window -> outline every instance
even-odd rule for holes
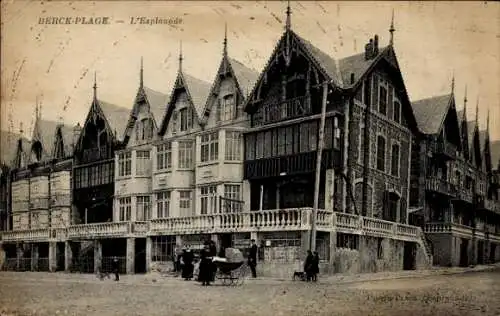
[[[344,248],[356,250],[359,249],[359,236],[357,235],[348,234],[344,233],[337,233],[337,248]]]
[[[385,138],[382,136],[378,136],[377,141],[377,160],[376,165],[377,163],[377,169],[381,171],[385,171],[385,149],[386,151],[385,144]]]
[[[225,155],[225,159],[229,161],[236,161],[241,160],[241,140],[242,138],[240,133],[236,132],[234,132],[226,131],[226,144],[225,148],[226,150]]]
[[[162,191],[164,192],[160,192],[156,193],[157,211],[157,218],[166,218],[170,216],[169,210],[170,206],[170,200],[171,192],[169,191]]]
[[[179,113],[180,119],[180,131],[186,131],[192,128],[193,115],[192,114],[191,108],[185,107],[187,108],[180,109]]]
[[[194,215],[191,208],[191,191],[179,191],[179,200],[180,216],[189,216]]]
[[[216,214],[217,212],[217,207],[216,203],[217,197],[217,193],[216,186],[208,186],[204,187],[200,187],[201,204],[201,213],[202,215],[209,214]]]
[[[231,184],[227,184],[225,185],[224,186],[224,198],[227,200],[224,200],[224,205],[221,205],[223,212],[228,213],[242,212],[242,208],[241,193],[240,185]]]
[[[358,160],[360,164],[363,164],[364,162],[364,153],[365,139],[364,135],[365,131],[365,124],[361,122],[360,127],[359,137],[358,139],[359,143]]]
[[[193,142],[191,141],[183,141],[178,143],[179,147],[178,148],[178,158],[179,168],[188,169],[192,169],[193,167],[193,154],[194,156]]]
[[[383,259],[383,238],[378,237],[377,240],[377,259]]]
[[[130,221],[131,219],[131,197],[125,197],[119,199],[119,221]]]
[[[153,134],[153,123],[150,118],[145,118],[136,124],[136,140],[148,140],[152,138]]]
[[[119,153],[119,175],[120,177],[127,176],[131,175],[131,152],[127,152],[123,153]]]
[[[398,123],[400,123],[401,115],[401,105],[398,101],[394,101],[393,106],[394,104],[393,120]]]
[[[146,221],[151,219],[151,205],[150,196],[137,196],[136,201],[136,221]]]
[[[379,103],[379,112],[384,115],[388,114],[387,113],[387,88],[382,86],[380,86],[379,92],[380,90]]]
[[[218,159],[218,132],[214,132],[206,134],[205,134],[201,136],[201,162],[203,162],[214,161]]]
[[[255,134],[248,134],[244,136],[245,138],[245,159],[247,160],[251,160],[255,159]]]
[[[151,167],[150,152],[148,151],[137,151],[136,154],[136,175],[139,176],[145,176],[149,175],[151,171]]]
[[[391,175],[395,176],[399,176],[399,168],[400,152],[400,148],[398,144],[394,144],[392,145],[391,156]]]
[[[172,147],[170,142],[157,146],[157,170],[162,170],[169,169],[171,168],[172,160]]]
[[[221,117],[223,121],[232,120],[234,117],[234,111],[235,107],[234,96],[232,95],[225,95],[221,100]]]
[[[152,236],[152,262],[164,262],[171,261],[175,256],[176,240],[176,236]]]

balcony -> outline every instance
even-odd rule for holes
[[[469,189],[465,189],[467,188],[459,187],[461,188],[457,188],[456,199],[458,201],[466,202],[470,204],[472,204],[474,200],[472,191]]]
[[[444,223],[438,222],[440,223],[429,223],[425,224],[425,228],[424,229],[425,233],[459,233],[468,235],[472,235],[472,227],[454,223]]]
[[[457,193],[457,191],[455,185],[446,180],[435,177],[427,177],[426,180],[426,190],[450,197],[455,197]]]
[[[301,96],[303,97],[298,97],[279,102],[263,104],[259,109],[258,112],[253,115],[252,120],[252,127],[259,126],[266,124],[274,123],[295,118],[308,116],[312,114],[312,110],[310,96]]]
[[[46,229],[19,230],[17,231],[7,231],[1,232],[2,238],[0,239],[4,242],[30,242],[47,241],[50,236],[50,231],[47,227]]]
[[[448,160],[456,159],[456,157],[457,147],[453,144],[450,143],[446,141],[436,141],[434,148],[434,154],[442,157]]]
[[[293,155],[245,161],[244,164],[244,175],[245,179],[255,179],[271,177],[276,177],[284,174],[289,175],[314,172],[316,168],[317,151],[312,151]],[[327,149],[323,151],[322,166],[325,169],[329,167],[333,168],[341,166],[341,153],[339,150],[331,149]]]
[[[129,233],[130,229],[130,222],[107,222],[105,223],[95,223],[89,224],[71,225],[68,229],[68,236],[70,239],[77,238],[88,239],[92,239],[102,237],[124,237]]]

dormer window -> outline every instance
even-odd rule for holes
[[[34,162],[39,162],[41,159],[42,154],[42,150],[41,143],[38,141],[34,143],[32,147],[32,157]]]
[[[193,120],[192,112],[190,108],[186,107],[179,110],[180,127],[180,131],[186,131],[192,128]]]
[[[153,126],[152,122],[149,118],[145,118],[141,120],[141,121],[137,123],[136,132],[136,140],[140,141],[141,140],[149,140],[152,138],[153,132]]]
[[[234,117],[234,110],[235,104],[234,99],[234,95],[230,94],[225,96],[221,99],[221,116],[223,121],[227,121],[233,119]]]

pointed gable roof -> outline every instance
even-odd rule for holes
[[[150,106],[150,110],[157,125],[158,126],[165,112],[166,106],[169,99],[169,95],[163,93],[149,88],[144,85],[144,92],[146,96],[146,99]]]
[[[0,165],[5,165],[9,167],[15,167],[15,161],[17,154],[19,142],[20,141],[23,148],[25,150],[29,148],[30,144],[29,140],[23,137],[19,134],[6,131],[0,129]]]
[[[118,106],[108,102],[100,100],[97,100],[97,102],[102,111],[105,118],[109,125],[109,127],[114,136],[116,140],[121,141],[123,140],[125,129],[128,121],[128,117],[130,113],[130,109],[124,107]]]
[[[390,46],[386,46],[379,49],[379,54],[373,58],[367,59],[365,57],[365,53],[361,53],[353,55],[340,59],[339,62],[342,80],[344,84],[344,88],[350,86],[351,74],[354,74],[355,82],[359,82],[380,59],[387,55],[390,48]]]
[[[307,55],[310,60],[318,69],[321,73],[337,87],[343,87],[342,78],[338,64],[338,63],[335,59],[300,36],[292,30],[286,30],[276,44],[274,49],[266,64],[266,65],[256,81],[250,94],[248,95],[253,95],[257,87],[257,84],[261,82],[276,58],[277,58],[280,51],[287,41],[287,36],[289,36],[288,40],[291,42],[294,40],[298,43],[299,48]],[[245,102],[245,110],[248,111],[249,107],[248,98]]]
[[[178,72],[176,80],[174,84],[173,90],[169,97],[164,116],[161,124],[159,133],[163,135],[166,131],[168,123],[175,106],[176,94],[176,90],[182,87],[185,89],[190,103],[193,108],[198,123],[201,124],[201,119],[203,116],[203,111],[211,89],[210,83],[188,74],[184,71],[180,69]]]
[[[54,147],[54,137],[59,123],[55,121],[38,118],[35,122],[33,131],[31,144],[33,145],[37,142],[40,142],[42,148],[42,152],[41,161],[51,159]]]
[[[64,154],[65,157],[69,157],[72,156],[74,147],[73,140],[74,142],[73,134],[73,130],[74,129],[69,126],[63,124],[59,124],[56,128],[53,143],[51,154],[51,157],[55,158],[55,154],[56,148],[55,149],[59,131],[61,134],[63,144]]]
[[[427,134],[438,134],[450,107],[452,98],[452,94],[443,95],[419,100],[412,103],[414,112],[418,127],[422,133]]]
[[[242,63],[234,58],[228,57],[229,66],[231,67],[234,76],[241,91],[242,95],[246,98],[248,94],[254,86],[259,76],[258,72],[252,69],[247,67]]]

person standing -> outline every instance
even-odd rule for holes
[[[312,280],[313,268],[313,264],[314,258],[312,253],[311,250],[307,250],[307,254],[304,265],[304,272],[305,272],[307,277],[307,281],[311,281]]]
[[[257,253],[258,249],[256,244],[255,243],[255,239],[252,239],[251,241],[251,245],[249,254],[248,259],[248,264],[250,268],[252,273],[252,277],[255,278],[257,277],[256,274],[257,257]]]
[[[314,251],[312,262],[312,279],[313,281],[317,281],[317,276],[319,273],[319,262],[320,260],[319,255],[317,251]]]
[[[209,286],[212,278],[212,258],[210,255],[210,245],[206,244],[200,254],[200,258],[199,277],[201,281],[203,286]]]
[[[189,247],[186,247],[186,248],[182,256],[182,260],[184,264],[182,272],[182,277],[187,281],[192,279],[193,275],[194,265],[193,267],[194,256]]]
[[[217,248],[215,243],[212,239],[211,241],[210,239],[209,244],[210,257],[215,257],[217,254]],[[211,281],[214,283],[217,270],[217,267],[215,263],[213,262],[212,261],[211,268]]]
[[[112,260],[112,270],[115,276],[115,281],[119,281],[119,262],[117,257],[115,255]]]

